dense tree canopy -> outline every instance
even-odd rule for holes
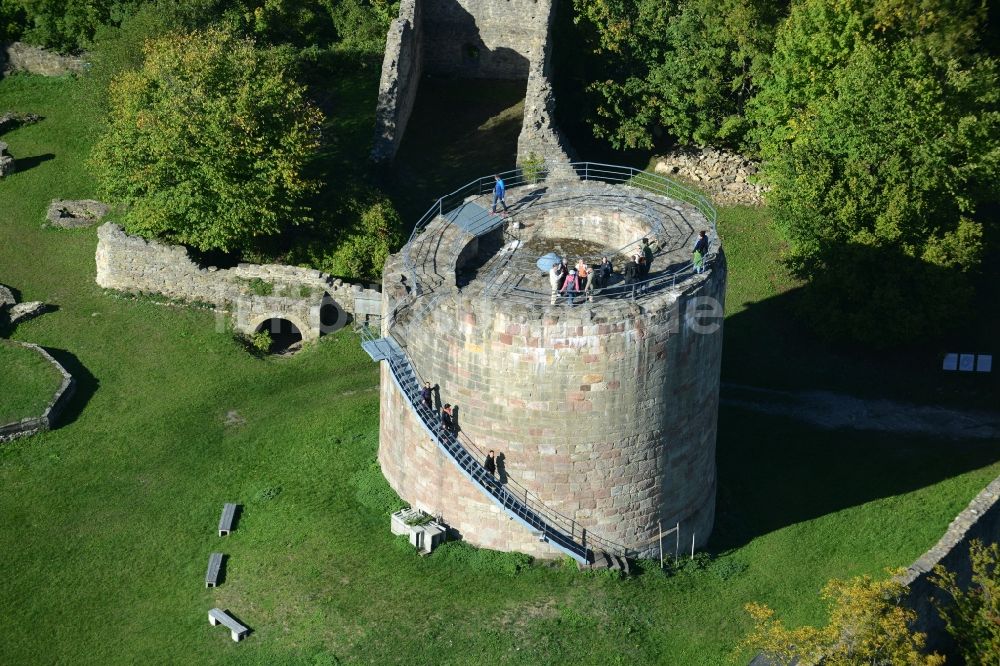
[[[770,49],[777,12],[774,4],[763,0],[574,0],[579,19],[593,36],[591,47],[603,56],[605,71],[590,85],[598,100],[592,120],[595,133],[620,148],[651,147],[656,133],[661,130],[682,143],[706,144],[711,143],[740,144],[743,132],[742,108],[754,90],[753,75]]]
[[[792,241],[791,264],[799,274],[812,279],[806,306],[823,332],[833,337],[848,337],[872,344],[889,344],[937,334],[962,312],[971,294],[969,275],[977,271],[983,256],[984,221],[976,216],[981,204],[1000,195],[1000,93],[997,63],[986,56],[973,57],[968,37],[970,24],[983,19],[977,5],[964,17],[953,16],[930,32],[895,1],[875,5],[859,0],[808,0],[796,6],[778,35],[770,76],[748,110],[764,160],[764,175],[774,188],[769,200],[777,220]]]
[[[288,54],[280,50],[258,48],[254,43],[217,29],[197,33],[169,35],[147,44],[142,68],[125,72],[111,85],[109,128],[96,147],[93,158],[103,196],[123,206],[125,225],[130,231],[204,249],[240,250],[309,218],[304,199],[316,186],[302,176],[303,168],[318,146],[321,114],[306,101],[304,88],[288,78]]]

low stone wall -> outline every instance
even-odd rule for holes
[[[391,160],[397,151],[413,108],[422,71],[422,34],[418,0],[401,0],[399,17],[393,20],[388,32],[378,97],[375,139],[371,155],[372,161],[379,162]]]
[[[550,0],[538,3],[536,12],[543,15],[546,27],[543,38],[532,51],[533,56],[530,62],[521,132],[518,139],[517,162],[520,166],[532,158],[540,158],[546,162],[552,176],[575,179],[577,174],[567,165],[572,161],[571,148],[555,123],[554,116],[556,103],[551,81],[552,22],[555,16],[554,2]]]
[[[925,553],[909,567],[900,580],[909,587],[909,594],[905,603],[917,613],[916,630],[927,633],[927,648],[944,653],[953,652],[954,643],[934,605],[935,600],[942,600],[942,592],[928,580],[933,569],[938,564],[956,574],[960,587],[967,588],[971,581],[971,562],[969,556],[969,548],[971,540],[978,539],[987,544],[1000,541],[1000,476],[991,482],[953,521],[944,535],[937,544]]]
[[[708,148],[700,150],[679,149],[659,158],[655,166],[655,172],[671,177],[678,177],[689,181],[707,192],[719,205],[741,205],[758,206],[763,205],[765,188],[759,184],[751,182],[760,170],[758,164],[737,154],[725,151]]]
[[[189,256],[185,248],[128,235],[119,225],[109,222],[99,228],[96,254],[97,282],[101,287],[128,292],[156,294],[184,301],[206,303],[234,311],[237,331],[253,333],[268,319],[281,318],[292,322],[300,331],[304,340],[312,340],[346,322],[342,315],[361,316],[371,313],[357,311],[356,302],[364,304],[381,299],[379,289],[345,282],[316,270],[276,264],[259,265],[242,263],[234,268],[199,267]],[[262,286],[271,293],[260,293]]]
[[[75,391],[75,381],[68,371],[40,346],[29,343],[10,341],[37,352],[58,371],[62,377],[61,384],[40,416],[24,418],[20,421],[0,426],[0,442],[8,441],[51,429],[65,408]]]
[[[23,72],[45,76],[62,76],[68,74],[81,74],[85,71],[86,63],[83,56],[73,56],[61,55],[45,49],[20,42],[14,42],[0,45],[0,68],[1,73],[16,72]]]

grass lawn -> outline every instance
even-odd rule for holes
[[[390,535],[385,507],[395,500],[374,465],[378,434],[377,370],[347,330],[328,337],[292,358],[257,360],[216,327],[213,313],[111,296],[94,285],[95,230],[42,230],[39,225],[50,198],[92,195],[94,185],[82,168],[95,119],[76,100],[76,85],[69,81],[16,77],[0,81],[0,108],[40,113],[46,120],[3,136],[15,156],[53,156],[0,182],[0,281],[21,290],[24,300],[45,300],[59,310],[19,326],[13,337],[44,345],[79,378],[79,387],[62,428],[0,447],[1,664],[189,664],[475,663],[696,664],[746,663],[748,655],[732,652],[749,625],[741,606],[752,599],[768,603],[792,624],[822,620],[818,592],[825,580],[906,564],[937,540],[955,514],[1000,470],[995,443],[943,442],[875,434],[818,431],[784,420],[724,408],[720,415],[718,516],[711,563],[667,577],[653,568],[625,582],[606,575],[583,575],[559,563],[516,571],[519,559],[451,544],[423,559]],[[784,282],[772,277],[754,219],[736,211],[723,217],[731,270],[730,307],[780,295]],[[206,618],[214,605],[230,609],[255,631],[239,645]],[[246,507],[234,533],[220,540],[214,529],[225,501],[241,502]],[[205,568],[213,550],[228,554],[223,584],[214,590],[202,587]],[[726,345],[744,349],[767,344],[739,339],[754,329],[727,322]],[[728,354],[724,373],[740,376]],[[743,310],[730,310],[730,322],[737,322]]]
[[[40,416],[61,383],[61,376],[51,364],[35,351],[0,339],[0,391],[2,398],[0,405],[0,425],[20,420],[26,417]]]

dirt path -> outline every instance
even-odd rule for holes
[[[958,439],[1000,439],[1000,412],[968,411],[930,406],[924,406],[882,399],[865,399],[824,391],[808,391],[792,392],[758,388],[744,385],[723,383],[720,403],[763,413],[792,418],[830,429],[843,428],[946,437]]]

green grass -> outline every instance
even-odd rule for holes
[[[957,512],[1000,470],[995,443],[948,443],[896,436],[817,431],[796,423],[726,408],[720,413],[718,517],[711,564],[666,578],[653,568],[626,582],[604,575],[583,575],[560,564],[523,568],[523,559],[452,544],[424,559],[389,534],[387,510],[398,501],[377,472],[378,372],[348,331],[327,337],[292,358],[257,360],[217,327],[212,312],[112,297],[94,285],[95,230],[42,230],[40,221],[50,198],[93,195],[93,183],[81,167],[96,119],[77,102],[74,82],[17,77],[0,81],[0,108],[41,113],[47,119],[4,136],[15,156],[55,156],[0,182],[0,281],[20,289],[25,300],[45,300],[59,309],[18,326],[13,337],[43,344],[78,377],[79,387],[61,428],[0,447],[0,551],[2,559],[0,664],[125,664],[141,662],[191,664],[468,663],[744,664],[748,655],[731,652],[749,624],[741,606],[752,599],[768,603],[792,624],[822,620],[818,592],[825,580],[906,564],[936,541]],[[739,305],[779,297],[786,283],[767,271],[769,240],[756,217],[735,210],[722,218],[731,268],[730,323],[752,308]],[[237,646],[223,629],[209,627],[206,614],[214,606],[229,608],[255,631]],[[209,554],[217,550],[229,555],[222,587],[206,591],[202,581]],[[236,531],[222,540],[214,533],[223,502],[245,504]],[[754,329],[727,323],[726,346],[767,348],[767,340],[740,340]],[[740,374],[727,355],[726,375]]]
[[[35,351],[0,339],[0,393],[3,399],[0,403],[0,425],[41,415],[61,383],[61,376],[50,363]]]

